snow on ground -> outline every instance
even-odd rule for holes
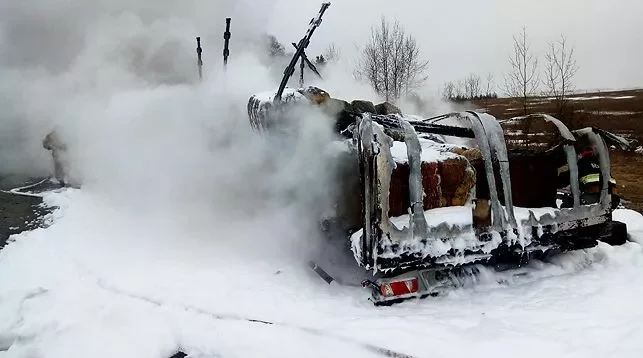
[[[563,255],[550,263],[534,263],[518,277],[485,271],[477,285],[459,289],[443,297],[407,302],[393,307],[377,308],[367,301],[368,293],[362,288],[327,285],[302,265],[267,249],[260,236],[252,238],[262,250],[246,250],[250,242],[242,238],[248,232],[229,232],[231,244],[223,246],[206,224],[187,231],[191,222],[204,222],[205,217],[168,217],[161,213],[137,213],[115,206],[107,199],[80,189],[46,194],[45,202],[59,206],[52,226],[16,235],[8,246],[0,252],[0,357],[168,357],[180,348],[192,357],[324,357],[330,356],[377,357],[383,354],[377,347],[416,357],[539,357],[639,357],[643,344],[639,337],[643,336],[643,252],[640,245],[632,242],[620,247],[600,246],[590,250]],[[629,223],[633,239],[643,239],[643,216],[632,211],[620,210],[614,216]],[[245,318],[275,323],[249,322]]]
[[[633,210],[625,209],[616,210],[613,214],[613,219],[622,222],[627,223],[628,227],[628,232],[631,236],[630,239],[639,243],[639,244],[643,244],[643,220],[641,220],[641,214]]]
[[[583,101],[601,99],[614,99],[612,100],[628,99],[635,98],[635,96],[589,96],[587,97],[568,97],[567,100],[578,101]],[[551,97],[546,99],[550,100],[554,100],[557,98],[553,97]]]

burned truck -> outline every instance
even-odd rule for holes
[[[364,101],[348,102],[333,98],[324,90],[310,87],[299,89],[286,89],[282,101],[274,101],[275,93],[258,94],[250,98],[248,105],[250,124],[257,132],[276,133],[284,129],[281,120],[290,107],[301,105],[316,108],[328,115],[345,152],[336,159],[343,162],[337,179],[343,189],[337,198],[335,216],[329,220],[334,226],[334,235],[348,241],[357,264],[373,274],[373,279],[364,281],[364,286],[372,289],[372,299],[377,304],[389,304],[410,298],[428,296],[450,283],[448,275],[456,269],[481,264],[497,267],[523,265],[531,259],[561,252],[595,247],[599,241],[614,245],[623,244],[628,238],[625,224],[612,219],[614,189],[609,180],[601,180],[595,200],[588,201],[581,189],[578,166],[578,153],[590,150],[600,168],[600,178],[611,178],[608,142],[615,140],[605,132],[592,127],[571,131],[559,120],[548,115],[534,115],[501,122],[489,114],[470,111],[446,114],[426,119],[404,114],[389,102],[377,105]],[[522,126],[536,124],[543,130],[539,140],[515,138],[516,124]]]
[[[303,77],[304,52],[330,3],[324,3],[301,40],[277,90],[251,96],[248,103],[249,123],[256,132],[285,139],[297,134],[298,108],[302,107],[323,112],[337,135],[331,144],[343,149],[335,156],[337,185],[341,188],[330,213],[319,218],[330,239],[345,241],[357,265],[371,275],[361,285],[371,290],[374,304],[389,304],[416,297],[425,297],[457,284],[462,275],[475,275],[475,266],[483,264],[499,269],[524,265],[529,260],[567,251],[595,247],[600,241],[617,246],[627,241],[627,225],[612,219],[612,213],[618,201],[610,167],[609,145],[628,145],[625,140],[596,128],[585,128],[572,131],[556,118],[543,114],[500,121],[485,112],[465,111],[426,118],[405,114],[392,104],[341,100],[318,88],[310,87],[295,89],[286,87],[300,58]],[[316,266],[312,266],[327,281],[333,280]],[[589,174],[583,172],[588,166],[594,171]]]

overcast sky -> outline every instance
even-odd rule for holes
[[[583,89],[636,87],[643,86],[643,0],[455,0],[451,1],[433,0],[334,0],[325,17],[325,21],[316,34],[311,45],[311,52],[318,50],[330,42],[335,42],[347,56],[353,56],[355,45],[361,44],[368,35],[370,26],[382,15],[399,20],[418,40],[423,52],[431,62],[431,87],[439,89],[444,81],[463,77],[472,72],[483,74],[492,72],[499,83],[508,66],[507,58],[512,48],[512,35],[526,25],[534,50],[542,57],[548,42],[564,33],[575,46],[579,69],[576,80],[577,87]],[[285,41],[297,40],[304,32],[309,19],[319,8],[322,1],[302,0],[280,0],[275,2],[261,15],[269,30]]]

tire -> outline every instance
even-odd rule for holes
[[[627,228],[626,224],[618,221],[612,221],[607,223],[603,234],[599,240],[613,246],[617,246],[625,244],[628,240]]]

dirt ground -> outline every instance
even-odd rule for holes
[[[588,93],[571,95],[568,104],[569,108],[564,115],[559,115],[556,109],[555,102],[549,98],[541,97],[530,99],[527,108],[529,114],[538,113],[545,113],[553,115],[562,120],[572,129],[593,126],[618,134],[631,141],[632,147],[630,151],[612,150],[611,155],[613,176],[617,179],[618,189],[627,207],[643,212],[643,180],[643,153],[639,154],[635,152],[636,147],[643,146],[643,89],[632,90]],[[485,111],[501,120],[523,115],[524,109],[519,99],[505,98],[474,101],[472,106],[479,110]]]

